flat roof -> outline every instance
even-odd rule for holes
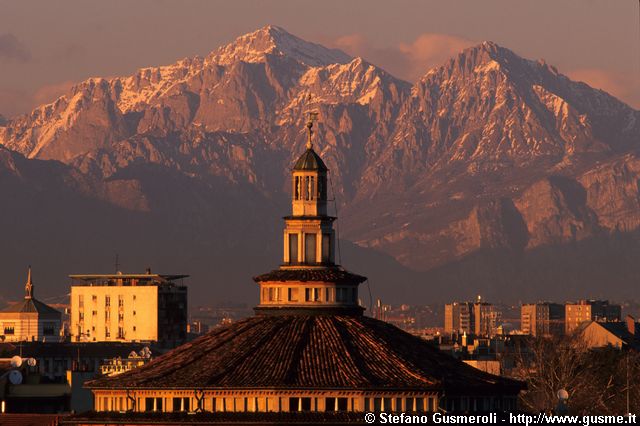
[[[86,281],[103,280],[115,280],[122,279],[129,280],[134,279],[148,281],[171,281],[189,277],[189,275],[179,274],[148,274],[78,274],[69,275],[69,278]]]

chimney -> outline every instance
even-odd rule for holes
[[[626,327],[628,331],[631,335],[635,336],[635,318],[630,315],[628,315],[625,317]]]

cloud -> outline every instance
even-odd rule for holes
[[[603,90],[635,108],[640,110],[640,83],[635,74],[609,70],[597,69],[575,69],[566,73],[572,80],[581,81],[595,88]]]
[[[378,47],[373,45],[363,36],[359,34],[354,34],[343,36],[331,41],[332,46],[341,49],[354,56],[360,56],[381,67],[400,78],[414,82],[427,73],[428,70],[441,64],[464,49],[477,43],[471,40],[445,34],[423,33],[411,42],[387,47]]]
[[[66,81],[42,86],[32,93],[25,90],[5,89],[0,88],[0,114],[6,118],[10,118],[20,114],[29,112],[39,105],[51,103],[63,94],[67,93],[72,86],[77,83],[72,81]]]
[[[31,53],[27,47],[11,33],[0,34],[0,60],[23,62],[28,62],[31,58]]]
[[[51,103],[56,99],[69,91],[76,83],[72,81],[64,81],[64,82],[48,85],[43,86],[38,89],[33,93],[32,97],[32,103],[34,107],[43,104]]]

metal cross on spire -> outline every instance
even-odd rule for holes
[[[306,146],[307,149],[312,149],[313,145],[312,137],[313,133],[312,127],[313,129],[313,123],[318,120],[318,112],[312,109],[308,109],[307,112],[308,119],[306,125],[308,132],[308,138]],[[310,93],[307,100],[308,104],[312,103],[311,102],[312,96]]]

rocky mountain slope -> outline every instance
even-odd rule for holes
[[[172,65],[142,69],[130,77],[88,79],[52,103],[0,123],[2,195],[17,198],[4,220],[16,222],[28,210],[29,225],[16,225],[14,238],[18,240],[21,228],[44,222],[47,209],[59,210],[59,220],[73,227],[71,217],[87,223],[81,238],[76,230],[62,235],[42,227],[34,236],[43,246],[6,249],[10,260],[21,263],[35,252],[51,253],[51,247],[65,245],[67,252],[56,256],[57,274],[104,265],[107,254],[124,248],[131,260],[129,269],[141,269],[148,263],[195,272],[194,292],[210,298],[231,286],[230,298],[254,301],[245,266],[250,263],[258,272],[278,262],[280,249],[278,216],[287,212],[288,168],[304,147],[304,111],[314,108],[320,112],[318,150],[330,166],[341,235],[344,239],[344,264],[371,276],[374,293],[391,301],[410,300],[410,295],[434,298],[469,297],[478,292],[508,300],[525,295],[534,298],[597,296],[604,278],[610,281],[607,297],[627,297],[636,262],[628,256],[640,247],[635,236],[640,222],[639,172],[640,113],[603,92],[570,80],[545,62],[527,60],[489,41],[467,49],[412,85],[359,58],[301,40],[278,27],[268,26],[215,50],[205,58],[187,58]],[[38,170],[41,181],[21,178],[22,168]],[[66,204],[51,195],[60,191],[73,199]],[[28,209],[46,196],[46,209]],[[82,253],[69,242],[82,238]],[[91,204],[91,214],[76,205]]]

